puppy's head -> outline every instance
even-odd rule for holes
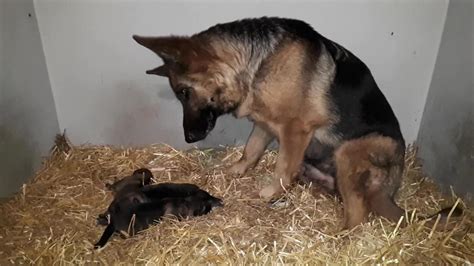
[[[220,115],[231,112],[237,107],[241,100],[242,95],[235,89],[237,84],[234,77],[237,75],[207,39],[195,37],[144,37],[133,35],[134,40],[155,53],[163,60],[164,64],[154,69],[146,71],[146,73],[167,77],[172,88],[177,98],[181,103],[183,108],[183,125],[186,142],[191,143],[204,139],[214,127],[217,119]]]
[[[142,168],[135,170],[132,175],[133,177],[137,178],[140,182],[140,187],[145,186],[151,184],[151,183],[153,176],[152,172],[149,169],[145,168]]]
[[[202,211],[204,212],[202,213],[207,213],[216,208],[225,206],[224,205],[223,200],[219,198],[217,198],[211,195],[206,191],[202,190],[199,190],[198,192],[191,196],[186,199],[193,201],[194,202],[200,202],[201,206],[203,207]]]
[[[142,187],[151,184],[152,179],[153,175],[149,169],[143,168],[135,170],[131,176],[127,176],[113,183],[106,183],[105,185],[108,190],[112,191],[116,198],[119,194],[124,194]]]
[[[110,220],[114,225],[117,230],[127,230],[131,219],[136,207],[143,203],[149,202],[146,196],[142,193],[138,191],[130,191],[132,192],[125,193],[114,199],[108,208],[108,212],[110,215]]]
[[[210,204],[211,208],[212,209],[220,207],[223,207],[224,205],[223,201],[222,200],[222,199],[211,196],[212,197],[208,200],[208,204]]]

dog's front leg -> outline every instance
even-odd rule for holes
[[[260,158],[263,154],[265,150],[268,145],[274,138],[272,134],[265,129],[260,126],[255,122],[253,128],[246,145],[241,159],[232,166],[229,171],[232,173],[241,175],[245,173],[248,169],[255,166]]]
[[[314,130],[305,129],[299,124],[292,123],[291,125],[288,125],[279,130],[279,151],[274,174],[274,179],[271,185],[268,186],[261,190],[259,194],[264,199],[268,200],[280,194],[291,185],[294,179],[300,171],[300,167],[303,160],[305,151],[311,140]]]

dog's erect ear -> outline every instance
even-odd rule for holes
[[[167,65],[163,65],[156,68],[152,69],[146,71],[146,74],[151,74],[161,76],[168,77],[169,75],[169,69]]]
[[[169,76],[170,70],[182,72],[187,70],[193,72],[202,71],[208,68],[206,63],[216,58],[216,57],[198,41],[194,40],[189,37],[172,36],[164,37],[148,37],[133,35],[133,39],[138,43],[154,52],[156,54],[164,61],[164,65],[147,71],[146,74],[153,74],[161,76]]]
[[[192,49],[192,40],[188,37],[177,37],[173,36],[165,37],[148,37],[133,35],[133,39],[138,43],[154,52],[164,60],[166,64],[172,62],[179,62],[184,52]]]
[[[150,70],[145,71],[147,74],[151,74],[168,77],[171,69],[176,70],[182,70],[182,62],[186,60],[186,55],[188,55],[190,51],[194,51],[195,47],[189,37],[177,37],[173,36],[167,37],[145,37],[141,36],[133,35],[133,39],[138,43],[154,52],[164,61],[164,65],[158,67]]]

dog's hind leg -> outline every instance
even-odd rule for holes
[[[344,228],[349,229],[359,224],[366,222],[369,214],[368,205],[367,207],[366,199],[364,194],[357,191],[355,187],[353,182],[349,181],[350,182],[338,182],[339,191],[342,197],[342,201],[344,205]]]
[[[389,195],[382,190],[379,190],[372,194],[369,200],[370,206],[372,211],[373,211],[379,215],[384,217],[396,223],[400,218],[400,217],[404,215],[404,210],[397,205]]]
[[[398,220],[404,211],[394,203],[393,198],[394,195],[400,185],[403,166],[403,152],[400,148],[400,144],[390,138],[376,135],[348,141],[340,146],[335,152],[335,160],[337,171],[336,181],[338,189],[342,197],[344,205],[344,227],[349,229],[361,223],[366,222],[370,211],[373,211],[382,216],[394,221]]]
[[[254,167],[264,152],[269,143],[274,139],[274,136],[269,132],[260,126],[255,123],[252,132],[249,137],[242,156],[240,160],[233,165],[229,170],[232,173],[241,175],[245,173],[248,169]]]

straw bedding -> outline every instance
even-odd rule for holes
[[[276,153],[267,152],[258,166],[240,178],[226,174],[226,167],[241,156],[242,148],[225,148],[218,150],[193,150],[182,152],[165,145],[154,145],[138,149],[101,146],[74,146],[64,145],[65,138],[61,146],[60,140],[51,155],[37,174],[14,198],[0,205],[0,265],[18,263],[51,265],[56,264],[186,264],[324,264],[414,264],[470,264],[474,262],[474,236],[472,228],[473,214],[469,208],[453,230],[434,231],[424,226],[422,221],[413,221],[413,214],[427,215],[454,203],[467,208],[454,194],[443,195],[432,181],[424,176],[415,158],[416,152],[409,147],[403,185],[397,197],[399,204],[409,210],[405,216],[411,222],[405,229],[373,215],[370,222],[349,231],[341,231],[342,206],[338,199],[313,188],[297,185],[288,192],[281,203],[270,206],[257,198],[257,191],[270,181]],[[103,250],[93,250],[92,246],[99,238],[104,228],[96,225],[96,216],[108,207],[112,195],[105,189],[104,183],[129,174],[138,167],[149,167],[155,175],[155,182],[189,182],[197,184],[216,196],[224,199],[226,206],[207,215],[182,221],[169,218],[134,237],[125,239],[115,236]]]

